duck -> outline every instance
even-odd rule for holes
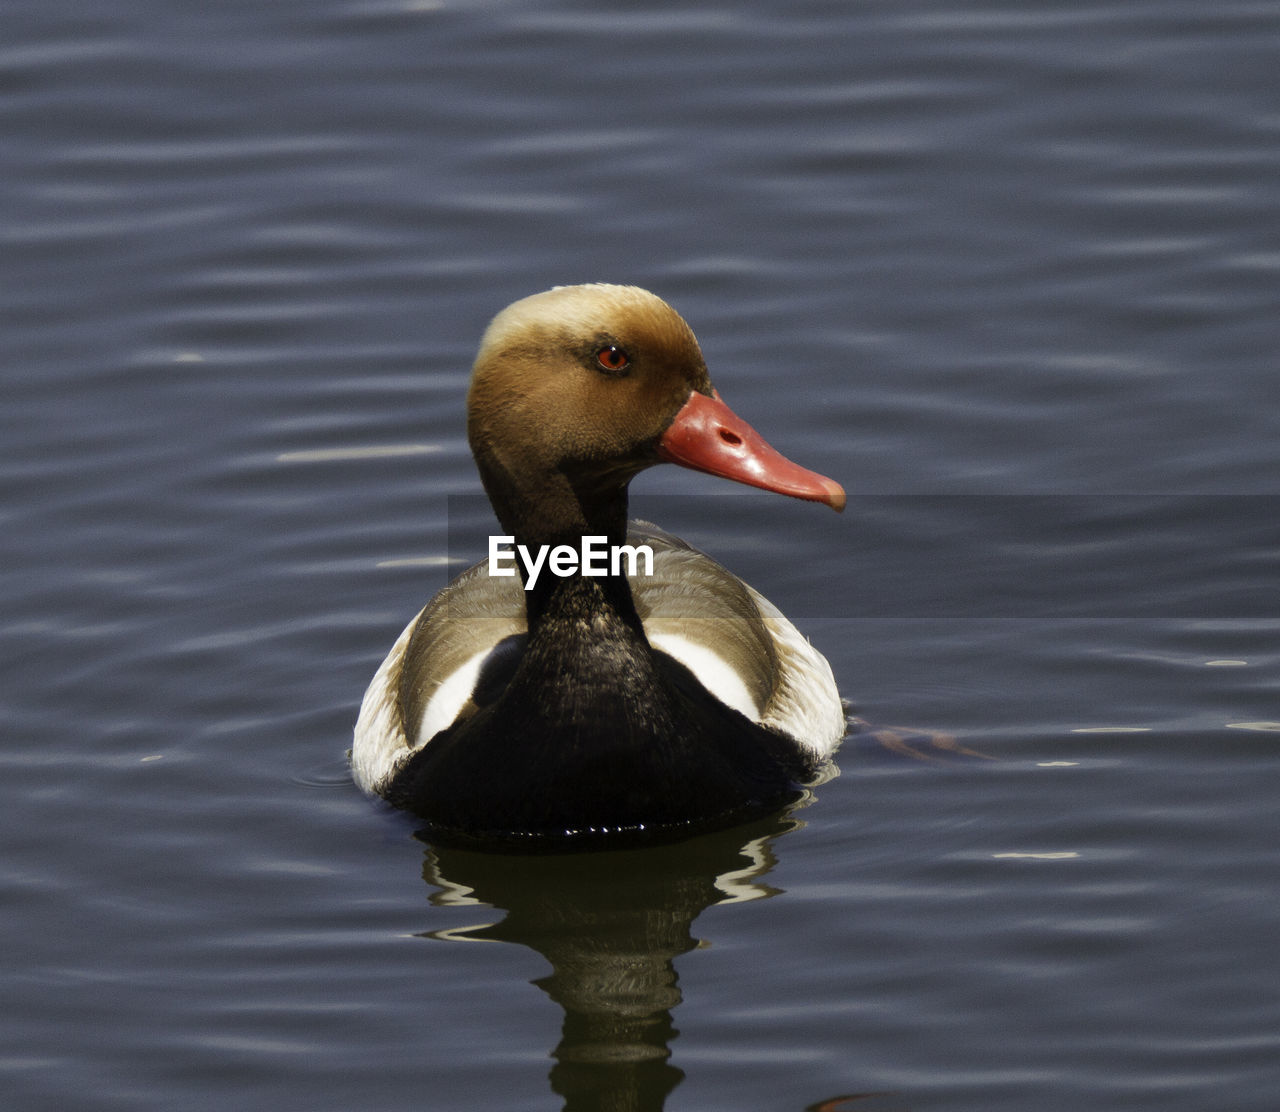
[[[482,561],[456,577],[408,623],[362,697],[350,757],[352,776],[361,790],[417,817],[428,841],[503,851],[555,852],[678,841],[786,809],[828,774],[847,723],[830,664],[776,607],[710,557],[657,527],[628,519],[628,484],[648,467],[669,463],[842,511],[846,501],[841,485],[784,457],[720,399],[692,329],[666,301],[637,286],[594,283],[558,287],[518,300],[497,314],[482,335],[467,394],[467,440],[503,537],[532,554],[607,540],[609,552],[650,550],[652,560],[546,561],[534,576],[530,560]]]

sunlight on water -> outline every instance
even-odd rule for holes
[[[304,463],[391,458],[426,455],[442,451],[442,447],[438,445],[415,444],[305,450],[282,453],[276,457],[278,462]]]

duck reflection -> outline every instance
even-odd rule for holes
[[[690,932],[694,918],[711,905],[764,898],[778,893],[763,880],[774,865],[773,840],[801,824],[787,813],[678,844],[644,849],[541,857],[496,855],[434,846],[426,854],[424,879],[439,889],[431,901],[438,905],[486,904],[506,914],[495,924],[430,933],[436,939],[488,939],[525,945],[547,958],[552,973],[534,982],[564,1010],[564,1022],[548,1080],[567,1112],[610,1110],[657,1112],[685,1074],[670,1063],[670,1042],[678,1034],[671,1015],[681,999],[674,959],[701,944]]]

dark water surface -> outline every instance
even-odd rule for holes
[[[1274,2],[615,4],[484,2],[9,2],[0,16],[0,433],[3,546],[0,1107],[27,1110],[625,1109],[1012,1112],[1271,1110],[1280,1087],[1280,654],[1277,312],[1280,307],[1280,11]],[[404,622],[448,575],[450,497],[479,491],[461,427],[467,369],[483,324],[508,301],[555,283],[636,281],[674,302],[698,332],[720,391],[779,448],[849,487],[848,513],[723,491],[712,480],[667,468],[636,481],[636,509],[713,553],[799,619],[866,720],[916,730],[849,739],[837,778],[795,815],[660,851],[527,862],[433,850],[350,785],[343,755],[363,687]]]

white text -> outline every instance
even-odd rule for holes
[[[578,574],[595,577],[623,574],[653,576],[653,551],[649,545],[608,545],[606,536],[582,536],[580,552],[569,545],[539,546],[532,553],[527,545],[514,545],[514,536],[491,536],[489,547],[489,575],[507,577],[517,575],[517,557],[525,572],[524,590],[532,590],[544,568],[560,578]]]

